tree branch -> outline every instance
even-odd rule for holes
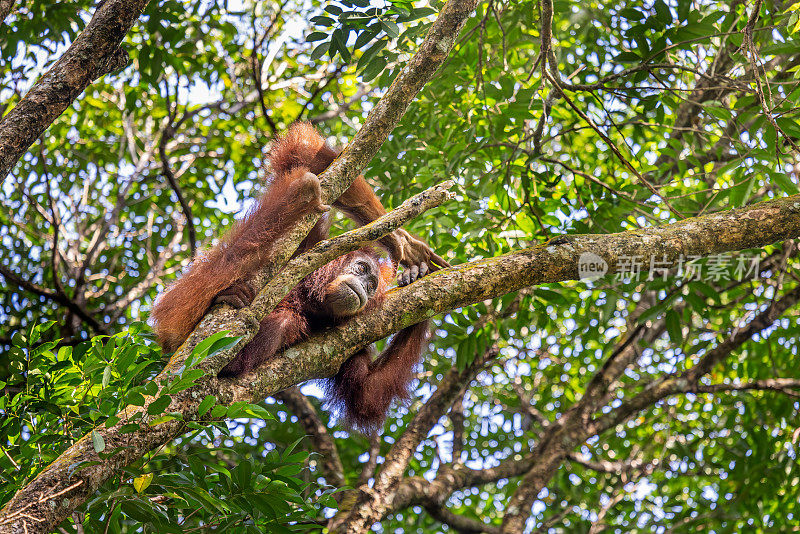
[[[0,264],[0,273],[8,282],[13,283],[22,289],[34,294],[44,297],[65,307],[74,313],[90,326],[96,333],[107,333],[106,327],[94,318],[90,313],[77,303],[68,297],[65,293],[44,288],[25,279],[4,266]]]
[[[368,459],[363,465],[361,472],[359,475],[356,485],[360,486],[368,484],[369,480],[374,476],[380,452],[381,438],[377,432],[373,432],[369,437],[370,446],[368,452]]]
[[[600,431],[616,425],[628,419],[645,408],[668,396],[685,392],[703,392],[706,387],[710,393],[715,390],[736,389],[735,385],[722,384],[715,386],[704,386],[698,383],[701,377],[710,372],[713,367],[722,361],[733,351],[756,334],[771,326],[780,315],[800,301],[800,286],[797,286],[777,300],[772,302],[747,325],[732,332],[730,336],[704,355],[697,364],[676,376],[666,377],[654,383],[649,387],[611,412],[596,419],[595,423]],[[780,382],[774,378],[773,386],[765,389],[791,389],[792,385],[779,386]],[[766,385],[771,381],[757,381],[752,384]],[[739,389],[752,389],[743,386]]]
[[[453,367],[444,377],[436,390],[413,418],[401,436],[389,451],[371,490],[364,487],[358,488],[361,490],[353,507],[340,517],[334,518],[328,526],[330,532],[366,532],[373,523],[381,518],[390,507],[398,484],[416,448],[430,430],[486,364],[494,359],[499,353],[499,348],[495,345],[477,357],[463,371]]]
[[[594,420],[589,419],[590,414],[582,409],[583,400],[565,413],[537,445],[531,456],[531,469],[521,480],[517,490],[510,500],[503,523],[503,532],[510,533],[520,532],[530,514],[530,508],[533,501],[577,443],[617,425],[662,399],[694,384],[717,363],[746,341],[772,324],[781,314],[800,300],[800,285],[778,300],[773,302],[744,328],[740,329],[705,355],[698,364],[677,376],[666,378],[656,382],[629,401],[624,403],[613,411]]]
[[[289,349],[257,370],[244,381],[230,383],[233,397],[240,400],[262,397],[294,384],[298,378],[305,380],[326,377],[334,374],[343,361],[362,347],[401,329],[446,311],[503,295],[528,286],[579,279],[578,265],[582,254],[591,253],[603,259],[612,273],[632,257],[657,257],[665,262],[760,247],[800,235],[800,194],[742,208],[685,220],[671,225],[611,234],[581,234],[567,237],[501,256],[479,260],[435,272],[408,286],[389,291],[381,307],[372,313],[317,335]],[[298,367],[304,370],[298,377]]]
[[[457,37],[467,18],[475,8],[478,0],[450,0],[444,6],[422,42],[417,52],[400,72],[390,87],[369,113],[362,127],[333,163],[320,176],[322,183],[322,200],[329,205],[341,195],[375,155],[382,144],[400,120],[410,104],[425,84],[431,79],[447,57],[455,43]],[[276,243],[274,260],[255,281],[256,287],[279,272],[320,217],[320,213],[303,217],[294,230]]]
[[[534,450],[522,457],[515,455],[504,460],[494,467],[476,470],[460,465],[442,467],[433,480],[417,477],[410,477],[401,481],[392,502],[391,511],[397,511],[416,504],[425,506],[429,503],[444,502],[452,492],[468,487],[475,487],[505,479],[526,475],[518,487],[528,489],[531,495],[537,496],[543,484],[531,487],[530,476],[533,472],[540,483],[549,480],[547,475],[555,471],[565,459],[578,463],[589,469],[626,476],[631,472],[652,467],[652,463],[646,464],[634,454],[627,460],[620,462],[611,462],[604,460],[595,460],[571,450],[575,443],[599,434],[620,423],[664,398],[652,396],[646,399],[641,394],[634,399],[642,399],[635,411],[626,411],[626,418],[615,417],[610,413],[608,423],[602,419],[588,425],[583,424],[579,410],[571,409],[548,427]],[[800,379],[776,378],[751,381],[739,384],[718,384],[702,385],[677,379],[666,394],[689,393],[715,393],[724,391],[771,390],[793,394],[795,389],[800,389]],[[766,312],[773,320],[768,324],[760,317],[751,322],[749,326],[766,328],[777,319],[781,313],[799,299],[800,289],[795,289],[781,299]],[[748,327],[744,339],[749,339],[756,332]],[[730,351],[713,349],[713,353],[730,353]],[[516,503],[512,499],[509,512],[517,510],[511,507]],[[518,532],[507,527],[503,532]]]
[[[794,396],[799,393],[795,390],[800,389],[800,379],[786,378],[776,378],[772,379],[757,380],[740,383],[720,383],[704,385],[702,384],[687,385],[682,392],[691,393],[700,393],[713,394],[723,392],[756,390],[759,391],[765,391],[791,392]]]
[[[14,0],[0,0],[0,24],[2,24],[7,16],[9,15],[12,9],[14,4]]]
[[[450,0],[444,7],[426,35],[418,51],[401,71],[391,86],[370,112],[362,127],[340,155],[320,176],[322,183],[322,200],[329,205],[344,192],[377,152],[383,142],[399,121],[411,102],[444,61],[455,43],[457,37],[467,18],[474,9],[478,0]],[[240,318],[250,326],[242,327],[241,323],[229,324],[229,317],[213,312],[200,324],[173,356],[170,364],[182,362],[198,342],[211,334],[234,328],[244,335],[241,344],[216,354],[217,358],[209,363],[220,368],[233,357],[242,344],[250,340],[255,333],[256,322],[267,315],[297,282],[283,289],[279,297],[267,299],[260,294],[249,310],[243,310]],[[262,287],[265,280],[270,280],[281,270],[319,218],[321,214],[310,214],[302,219],[292,232],[277,241],[273,260],[254,281],[255,287]]]
[[[425,509],[433,518],[442,523],[447,525],[455,532],[459,534],[479,534],[483,533],[490,534],[500,534],[500,528],[495,526],[485,524],[480,521],[456,514],[449,510],[443,506],[429,503],[425,505]]]
[[[2,182],[18,160],[41,134],[78,96],[88,85],[101,76],[124,67],[129,61],[128,54],[120,46],[121,41],[147,5],[150,0],[107,0],[100,4],[91,20],[65,53],[55,63],[33,86],[12,110],[0,120],[0,182]]]
[[[192,258],[196,253],[197,244],[196,231],[191,208],[185,199],[181,188],[171,168],[167,151],[167,143],[173,136],[175,131],[172,124],[167,124],[163,130],[158,147],[160,160],[161,160],[162,172],[176,196],[186,219],[187,238],[189,242],[189,246]]]
[[[239,318],[243,321],[252,323],[254,319],[258,321],[267,316],[278,303],[307,275],[338,257],[379,239],[397,229],[409,220],[430,209],[438,206],[453,196],[449,189],[455,184],[451,181],[445,181],[405,201],[399,207],[373,222],[332,239],[321,242],[305,253],[293,259],[275,276],[264,285],[266,275],[264,271],[255,277],[255,285],[262,288],[249,307],[238,311]],[[238,348],[219,353],[205,362],[215,374],[236,354]],[[193,333],[184,345],[191,347],[202,339],[203,334],[198,338]],[[180,357],[183,346],[173,357],[173,361]],[[201,331],[206,319],[194,331]],[[255,335],[255,327],[251,333]],[[189,353],[184,351],[184,357]]]
[[[331,376],[346,358],[368,343],[441,312],[498,296],[531,285],[578,279],[580,254],[590,252],[602,258],[613,271],[620,263],[620,259],[654,254],[664,261],[673,261],[689,255],[699,256],[757,247],[800,236],[800,194],[656,228],[605,235],[578,235],[495,258],[484,259],[436,272],[408,286],[389,292],[381,308],[288,349],[254,372],[232,380],[217,380],[213,368],[219,369],[239,349],[232,349],[224,358],[217,354],[202,363],[207,375],[197,386],[174,395],[166,411],[182,413],[186,420],[196,419],[198,402],[208,394],[214,394],[223,405],[238,400],[258,400],[308,379]],[[0,522],[42,495],[51,495],[61,491],[77,477],[86,482],[71,491],[53,507],[45,503],[34,506],[30,513],[42,522],[29,522],[30,532],[46,532],[68,515],[106,480],[145,452],[174,438],[183,428],[183,422],[172,420],[133,433],[121,434],[119,426],[94,429],[103,437],[109,451],[125,444],[117,454],[70,475],[69,466],[77,462],[99,460],[89,435],[83,437],[18,493],[5,507]],[[234,335],[254,336],[255,328],[242,323],[252,310],[245,309],[235,313],[228,308],[210,313],[193,334],[195,343],[213,333],[228,330]],[[351,250],[358,247],[359,239],[380,237],[378,230],[389,232],[403,219],[396,214],[389,214],[374,223],[318,245],[312,252],[322,258],[344,242],[351,243]],[[190,342],[177,352],[159,378],[175,375],[193,346]],[[401,209],[407,218],[421,210],[413,204],[404,203]],[[129,412],[146,411],[146,407],[129,407]],[[440,203],[448,196],[442,191]]]

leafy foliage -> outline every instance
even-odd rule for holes
[[[57,341],[39,342],[54,325],[52,321],[15,334],[11,355],[12,368],[20,370],[0,386],[9,393],[0,399],[0,406],[5,416],[0,428],[6,454],[0,461],[4,482],[0,500],[6,500],[45,466],[60,456],[72,441],[87,433],[101,459],[109,459],[127,449],[125,444],[111,449],[96,428],[120,425],[123,436],[146,426],[155,427],[181,415],[167,410],[174,395],[192,387],[203,372],[194,365],[237,339],[215,336],[198,345],[184,369],[169,380],[151,380],[162,365],[161,352],[139,324],[111,337],[97,336],[74,347],[62,346],[56,351]],[[213,395],[206,398],[198,420],[185,420],[185,447],[175,443],[178,458],[172,450],[162,451],[128,466],[119,481],[94,497],[87,505],[83,526],[99,531],[109,526],[111,532],[126,532],[142,523],[155,526],[162,532],[178,532],[192,525],[203,524],[242,532],[287,531],[288,526],[313,521],[317,504],[331,504],[330,492],[321,493],[313,503],[303,495],[309,483],[302,477],[309,454],[295,451],[297,440],[282,452],[272,450],[258,459],[230,464],[237,453],[233,445],[225,442],[232,434],[220,418],[256,417],[264,421],[275,418],[262,406],[238,402],[228,407],[216,405]],[[79,462],[70,467],[71,475],[97,462]],[[144,412],[134,407],[144,405],[147,397],[154,399]],[[240,424],[252,424],[245,418]]]
[[[320,41],[312,51],[310,57],[313,61],[327,54],[331,60],[335,60],[337,54],[345,64],[349,64],[355,51],[363,50],[355,68],[361,75],[363,82],[371,81],[382,72],[387,65],[396,63],[400,53],[386,49],[387,45],[394,40],[396,49],[402,49],[424,34],[430,24],[424,23],[408,24],[436,13],[434,9],[427,7],[415,7],[412,1],[392,1],[383,8],[374,7],[366,0],[348,0],[341,2],[341,7],[334,2],[324,7],[325,14],[310,18],[321,31],[312,32],[306,39],[310,42]],[[351,34],[355,36],[355,41],[349,46]],[[402,33],[400,24],[407,25]]]

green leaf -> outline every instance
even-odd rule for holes
[[[310,18],[310,21],[316,25],[330,27],[335,23],[335,20],[329,17],[325,16],[318,16]]]
[[[147,524],[158,523],[158,518],[151,507],[146,506],[139,502],[131,500],[127,500],[121,504],[121,508],[124,513],[131,518],[141,523]]]
[[[642,12],[632,7],[628,7],[620,10],[619,13],[620,16],[630,20],[641,20],[646,17]]]
[[[238,401],[231,404],[227,409],[226,414],[226,418],[233,419],[241,417],[245,415],[245,409],[249,403],[242,401]]]
[[[683,340],[680,316],[675,310],[668,310],[665,316],[665,323],[668,333],[673,344],[677,345],[681,344]]]
[[[158,386],[154,381],[150,381],[150,382],[145,383],[143,387],[146,395],[152,396],[156,395],[157,392],[158,394]]]
[[[362,80],[366,82],[370,81],[379,75],[383,71],[387,64],[386,58],[381,56],[375,58],[367,64],[362,73]]]
[[[122,374],[129,368],[139,354],[136,346],[127,346],[122,352],[116,359],[114,363],[118,372]]]
[[[387,45],[388,41],[384,39],[379,41],[363,53],[357,64],[357,70],[363,70],[366,65]]]
[[[110,364],[105,367],[102,379],[102,388],[106,388],[110,382],[112,374],[112,364]]]
[[[149,422],[149,426],[154,427],[169,421],[183,419],[178,412],[172,412],[162,415],[158,416]]]
[[[334,30],[331,39],[331,45],[329,51],[331,58],[338,52],[342,58],[346,63],[349,62],[351,55],[347,48],[344,33],[341,28]]]
[[[784,133],[792,137],[796,144],[800,139],[800,123],[795,119],[783,117],[776,118],[776,122]]]
[[[782,172],[774,172],[770,174],[770,178],[785,192],[790,195],[794,195],[800,193],[800,189],[798,189],[798,185],[787,175]]]
[[[215,405],[211,410],[211,417],[213,418],[217,418],[221,417],[226,414],[228,409],[226,406],[220,405]]]
[[[201,402],[198,407],[198,413],[201,417],[205,415],[208,411],[215,404],[217,400],[215,396],[208,394]]]
[[[313,42],[325,39],[328,37],[328,34],[321,32],[315,31],[308,35],[307,40],[309,42]]]
[[[248,404],[244,409],[244,413],[253,417],[267,420],[270,419],[275,419],[270,412],[262,406],[254,404]]]
[[[370,29],[360,32],[354,44],[354,49],[359,50],[368,43],[378,35],[379,31],[378,29],[371,30]]]
[[[413,20],[429,16],[438,12],[434,9],[429,7],[424,7],[418,8],[413,9],[412,14],[412,20]]]
[[[105,421],[104,425],[106,428],[110,428],[115,425],[120,421],[120,417],[118,416],[111,416]]]
[[[97,431],[98,430],[93,430],[91,434],[92,441],[94,450],[98,453],[102,452],[105,448],[105,442],[103,438]]]
[[[654,3],[654,7],[656,14],[656,19],[664,25],[667,25],[672,22],[672,15],[668,6],[661,0],[656,0]]]
[[[619,54],[613,58],[614,61],[622,63],[637,63],[641,62],[643,58],[638,54],[634,52],[627,51]]]
[[[397,38],[400,32],[397,24],[391,21],[385,20],[387,21],[382,21],[382,26],[390,38]]]
[[[143,395],[137,391],[131,391],[125,398],[127,403],[131,405],[138,406],[145,406],[145,399]]]
[[[147,413],[151,415],[160,414],[168,407],[171,402],[171,398],[169,394],[165,394],[158,397],[158,398],[148,405],[147,409]]]
[[[229,336],[230,332],[226,330],[213,334],[199,343],[194,348],[190,356],[185,363],[185,367],[188,368],[198,364],[207,358],[223,350],[233,347],[240,340],[242,336]]]
[[[729,195],[732,207],[738,207],[743,206],[750,197],[755,183],[755,177],[753,174],[749,179],[738,185],[730,189]]]

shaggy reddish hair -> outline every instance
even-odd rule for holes
[[[286,136],[275,142],[269,156],[273,176],[268,189],[255,206],[214,248],[199,255],[185,274],[157,299],[150,317],[158,338],[166,351],[173,351],[182,343],[212,305],[221,302],[239,306],[253,298],[248,281],[262,266],[274,260],[274,244],[292,229],[304,215],[319,209],[319,181],[308,173],[320,174],[337,156],[311,125],[300,123],[291,127]],[[336,259],[304,278],[261,323],[259,332],[220,372],[220,376],[235,376],[251,371],[285,348],[307,338],[310,334],[343,321],[341,317],[333,317],[323,304],[332,281],[348,270],[351,264],[366,256],[376,262],[380,270],[379,282],[375,293],[358,313],[368,312],[381,303],[387,288],[397,274],[394,262],[382,261],[374,248],[366,247]],[[384,353],[373,361],[371,349],[363,349],[346,361],[326,386],[330,403],[340,409],[346,421],[359,429],[371,429],[380,426],[393,399],[407,397],[413,369],[428,341],[428,325],[427,321],[397,332]],[[334,204],[360,224],[365,224],[386,212],[363,177],[358,177],[353,184]],[[324,215],[300,245],[298,252],[306,250],[329,235],[330,219]],[[399,253],[391,233],[382,242],[396,257]]]

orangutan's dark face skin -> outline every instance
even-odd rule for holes
[[[380,275],[379,267],[374,258],[366,255],[359,255],[350,263],[346,267],[326,288],[326,295],[323,305],[332,317],[339,318],[348,317],[356,314],[363,309],[375,294],[379,285]]]

